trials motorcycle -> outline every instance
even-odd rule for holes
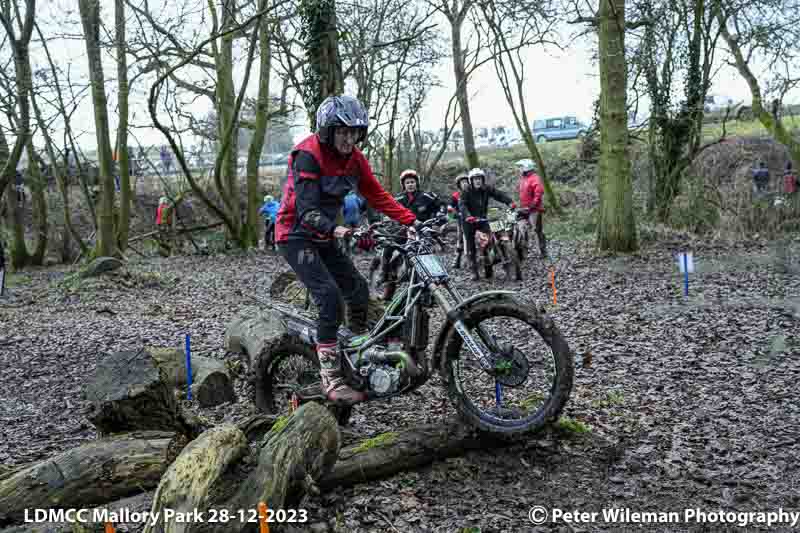
[[[399,252],[406,264],[398,283],[404,284],[386,305],[384,314],[366,335],[356,336],[343,325],[339,330],[339,355],[346,382],[353,388],[366,393],[368,401],[386,400],[416,390],[430,378],[433,372],[439,372],[450,399],[464,421],[478,430],[509,438],[537,430],[557,419],[569,397],[573,382],[573,354],[558,328],[544,310],[519,301],[511,291],[493,290],[465,296],[455,287],[442,261],[434,252],[436,243],[441,245],[440,232],[441,220],[431,219],[409,238],[404,230],[397,232],[387,231],[388,223],[378,222],[367,229],[379,245]],[[308,401],[318,401],[329,407],[341,425],[347,424],[352,407],[328,402],[321,388],[316,350],[317,331],[314,319],[275,305],[288,332],[280,343],[271,349],[263,367],[260,409],[277,414]],[[444,322],[429,347],[429,312],[438,308],[444,316]]]

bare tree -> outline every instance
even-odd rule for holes
[[[552,30],[557,20],[555,5],[541,2],[497,2],[489,1],[478,3],[487,34],[487,41],[493,42],[493,55],[495,68],[508,105],[531,156],[538,164],[544,184],[548,204],[556,213],[561,211],[558,199],[552,190],[545,163],[538,149],[531,128],[525,101],[525,70],[526,62],[520,53],[532,45],[556,44]],[[481,26],[479,21],[476,26]]]
[[[768,0],[712,0],[722,36],[728,47],[732,58],[731,62],[748,85],[752,98],[752,113],[775,139],[787,148],[796,167],[800,162],[800,142],[789,130],[781,118],[780,111],[786,93],[800,85],[800,73],[796,70],[800,57],[800,10],[795,2],[775,2]],[[763,76],[772,78],[767,82],[760,81],[753,69],[753,63],[759,60],[768,67]]]
[[[28,97],[32,85],[29,52],[29,45],[34,26],[35,10],[35,0],[25,0],[24,19],[21,18],[21,11],[17,0],[0,0],[0,24],[4,29],[14,57],[14,68],[16,76],[16,104],[19,110],[18,115],[19,119],[16,125],[16,140],[0,172],[0,201],[8,183],[13,181],[15,172],[23,150],[26,146],[31,135],[30,124],[30,113]],[[15,18],[18,24],[15,30]],[[12,264],[14,260],[12,251]]]
[[[98,162],[100,173],[100,204],[98,214],[98,226],[96,251],[98,255],[109,256],[117,252],[115,235],[114,212],[115,183],[112,171],[112,152],[109,134],[109,125],[104,73],[103,75],[100,39],[100,0],[78,0],[91,82],[97,144]]]

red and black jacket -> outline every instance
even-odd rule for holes
[[[415,221],[414,214],[400,205],[381,187],[362,152],[356,147],[349,156],[342,156],[326,145],[320,143],[317,134],[312,134],[294,147],[289,157],[287,178],[283,188],[282,201],[277,214],[276,227],[276,243],[282,243],[290,239],[324,241],[331,240],[337,216],[343,205],[345,196],[353,189],[364,197],[369,205],[404,225],[409,225]]]

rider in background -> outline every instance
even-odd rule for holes
[[[420,191],[420,184],[419,177],[416,171],[412,169],[407,169],[400,174],[400,185],[404,192],[394,198],[401,205],[411,210],[420,222],[424,222],[438,215],[442,207],[441,201],[434,193]],[[380,282],[384,283],[383,297],[385,301],[391,300],[396,290],[396,278],[395,274],[399,263],[390,261],[393,251],[385,248],[382,253],[381,264],[381,275]]]
[[[456,191],[452,194],[450,203],[448,207],[448,212],[454,213],[456,218],[457,238],[456,252],[457,252],[456,258],[453,264],[453,268],[461,269],[462,256],[465,246],[464,241],[463,222],[459,210],[459,201],[462,193],[469,189],[470,183],[468,176],[465,174],[461,174],[456,179]]]
[[[364,401],[366,395],[347,386],[344,381],[337,348],[337,333],[343,314],[340,298],[346,302],[350,316],[350,327],[357,334],[367,332],[368,284],[336,243],[335,238],[343,238],[352,232],[349,228],[337,225],[335,221],[346,195],[352,190],[358,190],[370,205],[407,227],[417,222],[414,214],[397,203],[380,185],[363,153],[355,146],[366,138],[368,126],[368,112],[357,99],[349,96],[330,96],[323,101],[316,112],[316,132],[307,137],[293,148],[289,157],[287,178],[276,224],[276,239],[281,253],[313,297],[319,309],[316,352],[321,366],[320,373],[324,393],[330,401],[352,403]]]
[[[490,231],[488,222],[484,221],[480,222],[476,219],[485,219],[488,212],[488,205],[490,197],[515,209],[516,205],[510,196],[485,183],[485,172],[479,168],[475,168],[469,171],[470,188],[461,194],[460,198],[459,207],[464,226],[464,234],[469,263],[473,281],[479,280],[476,255],[475,233],[479,230],[486,232]]]
[[[546,239],[543,230],[543,217],[544,209],[543,204],[544,186],[542,178],[536,172],[536,164],[528,158],[515,162],[520,172],[519,191],[520,206],[521,210],[527,210],[527,214],[523,215],[531,227],[535,228],[540,251],[542,258],[547,258]]]
[[[269,249],[273,247],[275,239],[274,238],[274,227],[280,203],[276,201],[272,195],[266,195],[264,198],[264,202],[258,212],[263,216],[265,223],[265,232],[264,243],[265,249]]]

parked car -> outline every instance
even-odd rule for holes
[[[536,141],[540,143],[552,140],[557,140],[572,139],[582,137],[588,129],[588,126],[579,121],[575,116],[564,116],[539,120],[535,120],[533,124],[533,134]]]

